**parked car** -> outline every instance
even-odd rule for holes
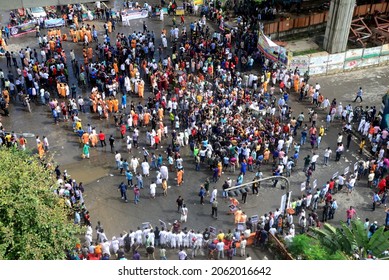
[[[41,18],[39,17],[47,18],[47,14],[43,7],[36,7],[32,8],[26,9],[28,15],[33,18]]]

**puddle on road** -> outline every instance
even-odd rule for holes
[[[103,177],[105,177],[109,175],[110,171],[106,166],[92,166],[91,164],[90,168],[87,168],[89,164],[85,161],[80,161],[82,162],[77,162],[70,164],[61,165],[60,167],[61,171],[67,170],[67,173],[79,183],[79,182],[83,182],[84,186],[91,183],[95,182],[99,179]]]

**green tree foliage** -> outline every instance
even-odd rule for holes
[[[389,248],[389,231],[384,232],[384,226],[377,229],[370,239],[368,237],[362,221],[358,220],[351,220],[351,225],[349,228],[346,223],[341,223],[341,227],[337,228],[327,223],[323,224],[323,228],[316,228],[312,227],[310,235],[304,234],[298,235],[293,238],[293,241],[288,248],[289,252],[296,258],[300,258],[310,260],[332,260],[349,259],[353,258],[353,254],[356,253],[362,258],[366,258],[370,250],[375,257],[382,257],[382,253]]]
[[[381,257],[383,252],[389,248],[389,231],[384,232],[384,226],[377,229],[370,239],[368,239],[366,230],[364,228],[363,222],[359,220],[351,220],[351,227],[349,227],[344,223],[342,223],[340,228],[336,228],[329,224],[325,223],[322,229],[316,228],[312,228],[315,237],[325,248],[331,252],[341,251],[345,254],[351,257],[356,250],[361,258],[366,258],[368,250],[372,252],[374,256]]]
[[[293,241],[288,248],[288,251],[292,254],[294,258],[298,259],[311,260],[343,260],[348,258],[339,251],[332,252],[328,250],[320,244],[320,241],[313,238],[305,234],[296,235],[293,239]]]
[[[14,149],[7,149],[1,148],[0,153],[0,259],[7,260],[15,260],[19,259],[30,260],[43,260],[66,259],[66,249],[72,249],[78,241],[77,236],[79,229],[69,219],[71,212],[65,205],[64,201],[55,194],[51,188],[56,183],[48,171],[38,159],[24,152]]]

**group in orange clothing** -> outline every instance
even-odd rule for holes
[[[103,116],[108,119],[109,115],[109,113],[117,113],[119,110],[119,102],[117,98],[115,97],[110,97],[107,99],[103,99],[101,94],[98,92],[97,88],[93,88],[90,94],[91,107],[91,111],[94,113],[101,113],[101,117]],[[100,108],[101,112],[98,112]]]

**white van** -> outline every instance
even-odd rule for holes
[[[47,18],[47,16],[46,11],[42,8],[44,7],[36,7],[27,9],[26,10],[28,14],[29,15],[33,18],[41,18],[39,17]]]

